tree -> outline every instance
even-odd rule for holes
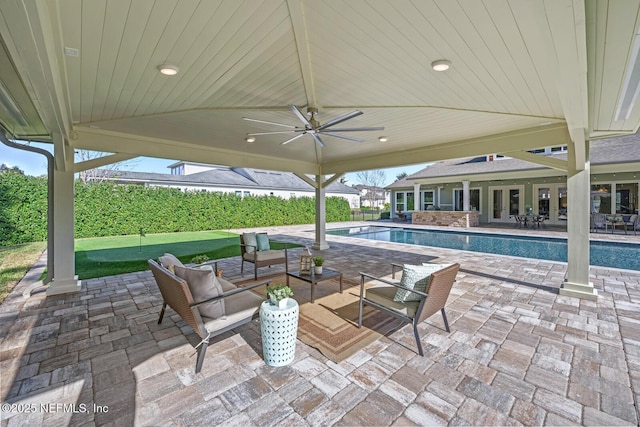
[[[404,171],[396,175],[396,182],[401,180],[407,177],[408,176],[407,172]]]
[[[0,172],[8,171],[12,171],[18,173],[22,175],[24,175],[24,171],[22,171],[19,167],[15,166],[11,167],[11,166],[4,163],[3,162],[0,166]]]
[[[366,193],[363,198],[368,201],[370,207],[374,207],[380,190],[384,195],[384,189],[382,188],[386,179],[386,175],[384,170],[370,170],[368,171],[364,171],[358,172],[356,176],[360,183],[366,187]]]

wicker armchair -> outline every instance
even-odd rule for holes
[[[412,324],[419,354],[424,355],[418,331],[418,325],[438,311],[442,313],[446,331],[450,332],[449,326],[445,311],[445,305],[460,266],[456,263],[431,273],[424,292],[408,288],[398,283],[361,272],[360,300],[358,328],[362,326],[363,304],[369,305],[401,319],[406,322]],[[393,301],[398,289],[406,289],[420,296],[419,301],[408,301],[404,302]],[[373,279],[383,283],[368,287],[365,291],[365,278]]]
[[[247,262],[254,264],[254,279],[257,280],[258,276],[258,268],[268,266],[280,264],[284,264],[286,271],[288,262],[287,242],[284,242],[284,249],[270,249],[270,243],[272,242],[265,233],[246,233],[240,235],[241,257],[241,274],[244,275],[244,263]],[[265,237],[267,242],[266,250],[256,243],[247,241],[250,235],[255,240],[256,236],[260,238],[260,234]]]
[[[259,308],[264,299],[249,290],[270,283],[269,279],[246,287],[240,288],[223,279],[218,279],[224,292],[217,297],[195,302],[187,282],[153,260],[148,260],[148,264],[152,272],[163,298],[163,304],[157,324],[161,324],[167,305],[171,308],[194,330],[202,340],[196,347],[198,355],[196,365],[195,372],[200,373],[210,338],[249,322],[259,315]],[[224,298],[225,306],[225,315],[219,318],[213,319],[201,316],[197,306]]]

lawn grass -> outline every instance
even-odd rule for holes
[[[0,247],[0,304],[11,291],[19,282],[40,257],[47,246],[47,242],[34,242],[18,245],[4,246]]]
[[[202,254],[206,254],[210,260],[225,258],[240,255],[240,242],[237,234],[219,231],[195,232],[148,234],[143,237],[139,235],[121,236],[85,239],[76,239],[75,269],[80,280],[146,270],[148,269],[147,260],[157,258],[167,252],[175,255],[185,264],[191,263],[194,256]],[[279,245],[274,242],[272,249],[280,249]],[[299,245],[288,245],[294,247]]]

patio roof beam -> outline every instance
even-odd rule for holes
[[[526,151],[510,151],[508,152],[503,152],[500,154],[514,158],[525,161],[545,166],[550,168],[559,170],[565,172],[567,171],[568,165],[567,161],[555,158],[549,156],[545,156],[536,154]]]
[[[470,157],[516,150],[526,150],[540,147],[542,140],[545,145],[568,145],[570,141],[569,133],[565,124],[553,124],[546,126],[542,126],[481,137],[432,145],[426,145],[418,149],[402,150],[381,155],[363,156],[356,160],[342,161],[336,161],[323,165],[322,170],[324,174],[336,173],[347,170],[353,171],[366,170],[440,161],[455,158],[459,158],[461,153]]]
[[[137,155],[133,155],[120,153],[116,153],[114,154],[108,155],[80,162],[74,164],[74,172],[78,173],[87,170],[99,168],[99,167],[132,159],[138,157]]]
[[[308,105],[317,107],[317,100],[316,96],[311,63],[311,59],[307,29],[305,18],[304,3],[297,0],[287,0],[287,6],[289,10],[299,61],[302,78]]]

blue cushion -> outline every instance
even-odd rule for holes
[[[409,288],[424,292],[426,292],[426,287],[433,272],[440,270],[450,265],[451,264],[434,264],[412,265],[405,264],[403,267],[403,272],[400,284]],[[418,301],[423,297],[404,289],[398,289],[393,300],[397,302]]]
[[[267,233],[258,233],[260,234],[256,234],[257,246],[257,250],[260,251],[270,250],[270,246],[269,239]]]
[[[257,242],[256,233],[244,233],[243,236],[243,240],[245,245],[245,249],[247,253],[253,253],[257,248]]]

